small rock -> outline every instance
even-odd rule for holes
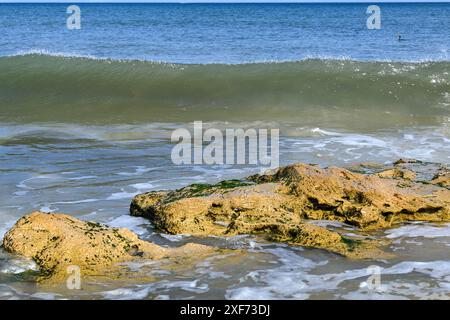
[[[378,173],[378,176],[384,178],[400,179],[411,180],[415,180],[416,178],[416,173],[410,170],[405,169],[393,168],[394,169],[389,169]]]

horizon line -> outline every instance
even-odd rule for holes
[[[225,1],[227,0],[219,1],[164,1],[166,2],[158,1],[149,1],[145,0],[141,1],[137,0],[138,1],[102,1],[78,0],[72,1],[68,0],[48,1],[16,1],[2,0],[0,5],[5,3],[18,4],[47,4],[70,3],[99,4],[130,4],[134,3],[139,4],[146,4],[144,3],[153,4],[381,4],[379,3],[388,4],[420,4],[443,3],[450,3],[450,0],[435,0],[427,1],[423,0],[417,1],[401,1],[379,0],[372,1],[368,0],[358,1],[330,1],[326,0],[308,1],[257,1]]]

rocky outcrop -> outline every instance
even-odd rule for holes
[[[206,246],[195,244],[187,244],[179,248],[169,249],[138,239],[137,235],[125,228],[111,228],[104,225],[92,222],[85,222],[64,214],[51,214],[40,212],[35,212],[23,217],[4,235],[3,246],[6,251],[31,258],[37,263],[42,273],[42,279],[49,279],[56,280],[67,276],[67,267],[73,265],[78,266],[84,276],[95,275],[103,271],[110,271],[113,276],[115,266],[121,262],[143,259],[155,259],[187,257],[193,255],[201,255],[211,253],[213,249]]]
[[[178,190],[150,192],[136,196],[131,203],[131,214],[149,218],[158,229],[174,234],[184,233],[199,236],[229,236],[241,234],[261,235],[272,241],[284,242],[289,244],[324,249],[352,258],[364,258],[389,257],[380,248],[383,243],[371,236],[370,231],[394,226],[405,221],[450,221],[450,203],[449,170],[444,166],[402,159],[391,166],[367,163],[352,166],[347,169],[334,167],[324,168],[314,165],[296,164],[280,168],[261,175],[255,175],[242,180],[227,180],[214,185],[194,184]],[[4,236],[3,246],[6,251],[32,258],[41,269],[42,279],[59,280],[67,278],[67,267],[73,265],[79,266],[83,276],[103,274],[111,278],[120,277],[122,268],[121,263],[146,259],[174,261],[177,265],[184,265],[185,259],[196,258],[210,254],[215,250],[211,247],[195,244],[188,244],[178,248],[165,248],[139,239],[137,235],[126,229],[112,228],[98,223],[81,221],[68,215],[35,212],[20,219]],[[314,220],[331,220],[354,226],[361,231],[350,234],[343,230],[324,226]]]
[[[296,164],[283,167],[266,174],[252,176],[242,180],[224,181],[215,185],[196,184],[174,191],[158,191],[137,195],[132,201],[130,209],[132,215],[147,217],[160,229],[170,233],[186,233],[194,235],[213,235],[226,236],[240,234],[264,234],[270,239],[305,246],[322,248],[351,257],[368,257],[380,254],[371,239],[353,239],[322,227],[309,224],[312,220],[332,220],[355,226],[362,230],[371,230],[391,227],[401,222],[414,220],[427,221],[450,221],[450,190],[446,187],[448,182],[448,170],[444,167],[411,160],[399,160],[392,166],[364,164],[347,169],[334,167],[324,168],[314,165]]]

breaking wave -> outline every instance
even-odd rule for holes
[[[235,65],[217,64],[174,64],[145,61],[98,59],[90,57],[74,57],[39,54],[27,54],[0,58],[0,122],[61,122],[102,124],[111,123],[188,122],[196,120],[211,121],[280,121],[312,126],[362,129],[417,125],[431,125],[448,121],[450,107],[450,62],[365,62],[346,60],[309,59],[295,62],[252,63]]]

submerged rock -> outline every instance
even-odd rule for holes
[[[6,251],[28,257],[33,259],[40,268],[43,278],[58,279],[67,276],[67,267],[73,265],[78,266],[84,276],[99,274],[100,270],[113,270],[118,263],[141,259],[157,259],[205,254],[212,252],[212,248],[197,244],[187,244],[179,248],[169,249],[139,239],[136,234],[124,228],[111,228],[101,224],[90,222],[85,222],[64,214],[54,214],[39,212],[34,212],[21,218],[5,235],[3,241],[3,246]]]
[[[130,208],[131,215],[147,217],[160,229],[173,234],[184,233],[195,235],[213,235],[224,236],[240,234],[265,234],[270,239],[305,246],[322,248],[351,257],[365,257],[378,256],[381,252],[375,249],[374,241],[369,239],[353,239],[322,227],[309,225],[310,220],[332,220],[355,226],[362,230],[371,230],[391,227],[399,223],[412,220],[423,221],[450,221],[450,190],[444,186],[448,172],[439,166],[413,161],[400,160],[390,167],[379,165],[362,165],[356,169],[349,170],[335,167],[323,168],[315,165],[295,164],[283,167],[263,175],[255,175],[243,180],[224,181],[215,185],[193,185],[174,191],[160,191],[141,194],[133,198]],[[364,167],[369,167],[368,173],[364,173]]]

